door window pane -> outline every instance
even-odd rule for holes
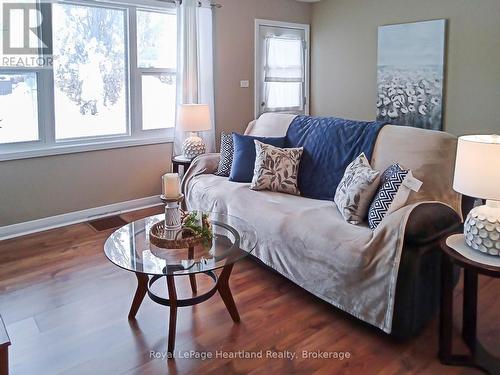
[[[54,57],[55,133],[58,140],[71,138],[123,134],[127,133],[127,99],[125,19],[126,14],[124,10],[66,4],[53,4],[53,39]]]
[[[0,144],[39,140],[38,121],[37,94],[37,73],[7,74],[0,73]]]
[[[275,80],[293,81],[300,82],[303,80],[303,44],[302,40],[295,39],[273,38],[267,38],[267,46],[265,74],[265,79],[267,82]]]
[[[175,122],[176,96],[176,76],[173,74],[162,74],[158,75],[142,75],[142,115],[143,113],[142,123],[143,130],[157,129],[174,127]]]
[[[302,83],[294,82],[271,82],[266,84],[266,95],[267,99],[266,104],[267,109],[272,110],[302,109]]]
[[[302,39],[298,39],[270,36],[266,38],[265,45],[264,86],[264,111],[303,111],[303,83],[305,79],[304,68],[304,44]]]
[[[164,68],[175,69],[177,62],[177,41],[176,37],[177,31],[176,16],[172,14],[144,11],[137,11],[137,35],[138,57],[138,66],[141,68]]]

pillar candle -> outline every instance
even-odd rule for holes
[[[180,196],[180,182],[178,173],[168,173],[162,176],[163,184],[163,195],[167,198],[176,198]]]

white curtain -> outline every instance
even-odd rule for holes
[[[270,111],[299,111],[303,110],[304,59],[303,41],[300,39],[295,39],[270,36],[265,39],[266,46],[264,84],[265,84],[265,100],[266,106],[265,110]]]
[[[209,104],[212,121],[212,129],[198,134],[204,139],[208,152],[215,151],[214,95],[213,74],[213,44],[212,9],[208,0],[183,0],[181,5],[177,6],[178,33],[177,104]],[[182,154],[182,143],[187,135],[176,120],[174,147],[174,155]]]

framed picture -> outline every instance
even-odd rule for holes
[[[446,19],[435,20],[393,25],[380,26],[378,30],[377,90],[377,120],[384,121],[393,124],[412,126],[426,129],[443,130],[443,97],[446,29]]]

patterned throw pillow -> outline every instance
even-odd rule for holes
[[[402,186],[405,179],[411,172],[408,170],[403,170],[399,164],[393,164],[384,171],[380,186],[369,208],[368,219],[369,225],[372,230],[375,229],[389,212],[399,208],[391,207],[395,201],[399,191],[406,188]],[[402,206],[406,202],[407,194],[405,199],[397,206]]]
[[[297,178],[300,160],[303,152],[303,148],[281,148],[266,144],[255,140],[256,156],[254,173],[250,188],[254,190],[268,190],[296,195],[300,195],[297,184]]]
[[[381,186],[396,172],[403,170],[403,169],[399,164],[395,163],[387,168],[381,175],[380,178],[380,186]]]
[[[227,134],[222,131],[221,136],[220,158],[218,168],[215,174],[219,176],[229,177],[233,160],[234,147],[233,146],[233,138],[232,134]]]
[[[371,201],[378,187],[379,179],[379,172],[372,169],[364,153],[362,153],[353,161],[347,166],[342,179],[337,188],[334,201],[346,221],[352,224],[359,224],[367,217],[368,209]]]

